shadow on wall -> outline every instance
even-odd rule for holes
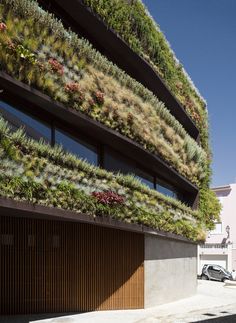
[[[197,255],[197,244],[194,243],[178,241],[167,239],[160,237],[153,237],[149,236],[146,238],[145,245],[145,260],[162,260],[166,259],[185,258],[189,258],[196,257]]]

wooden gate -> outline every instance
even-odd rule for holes
[[[144,304],[144,273],[143,269],[144,253],[144,238],[142,234],[134,233],[87,224],[15,217],[0,216],[0,274],[1,278],[0,297],[0,314],[13,314],[57,312],[73,312],[93,310],[143,308]]]

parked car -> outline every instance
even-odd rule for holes
[[[202,269],[201,279],[206,280],[215,280],[223,282],[226,280],[233,280],[232,275],[232,274],[222,267],[218,265],[206,264],[205,264]]]

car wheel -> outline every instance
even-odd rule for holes
[[[204,280],[209,280],[208,276],[204,275],[203,274],[201,279]]]
[[[224,278],[221,278],[223,279],[220,281],[224,282],[228,279]]]

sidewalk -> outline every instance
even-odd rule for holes
[[[38,320],[34,318],[28,321],[24,316],[24,320],[18,320],[15,316],[15,320],[10,322],[21,323],[21,322],[48,323],[111,323],[181,323],[198,322],[198,321],[215,323],[216,322],[236,322],[236,289],[224,287],[224,283],[208,281],[198,281],[198,289],[197,294],[191,297],[171,303],[143,310],[111,311],[102,311],[64,316],[53,317],[53,314],[50,319]],[[4,321],[4,323],[9,321]]]
[[[198,290],[196,295],[182,300],[148,309],[142,310],[114,311],[93,312],[57,318],[49,319],[41,321],[37,321],[37,323],[74,323],[78,322],[85,323],[106,323],[110,322],[115,323],[140,323],[163,322],[194,322],[202,320],[206,320],[229,315],[236,314],[236,289],[226,288],[223,283],[208,281],[202,281],[198,280]],[[229,322],[236,322],[236,319],[232,315]]]

